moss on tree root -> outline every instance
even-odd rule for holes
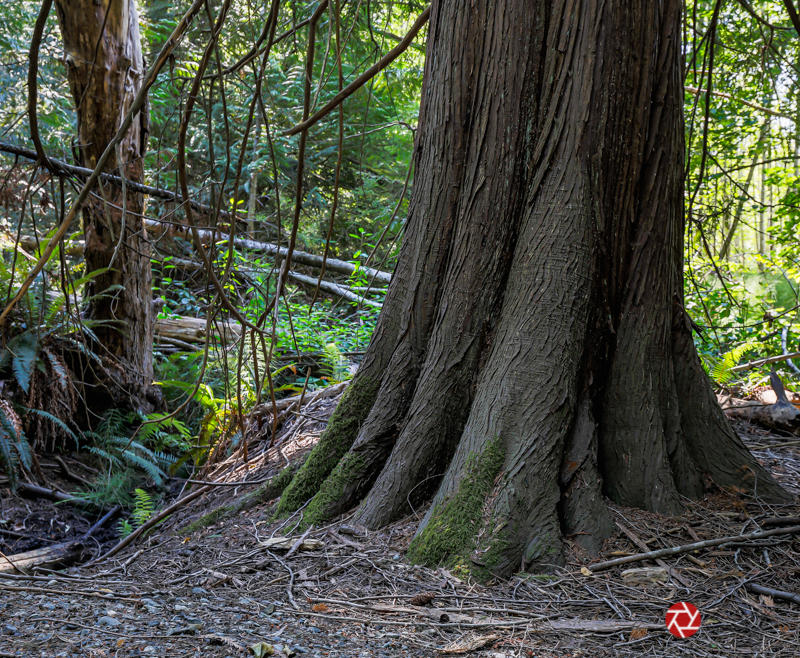
[[[364,459],[351,451],[344,455],[330,474],[324,481],[304,512],[303,521],[303,527],[323,523],[331,517],[330,511],[344,495],[347,488],[362,472],[364,465]]]
[[[278,504],[277,515],[283,516],[293,513],[318,493],[323,483],[352,445],[361,424],[371,408],[378,392],[378,382],[372,379],[356,377],[344,394],[319,442],[311,452],[305,462],[284,492]]]
[[[407,556],[412,562],[453,567],[464,563],[475,546],[479,528],[482,522],[483,508],[504,462],[505,455],[501,439],[497,437],[488,442],[482,453],[469,455],[457,491],[449,498],[436,506],[426,526],[411,542]]]

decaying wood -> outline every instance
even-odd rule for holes
[[[317,278],[289,271],[288,278],[293,281],[312,288],[316,288],[318,281],[320,291],[335,295],[352,302],[360,304],[365,304],[377,308],[381,308],[382,304],[357,294],[346,288],[330,281],[323,280],[319,281]]]
[[[382,303],[366,298],[363,294],[359,294],[356,289],[323,279],[302,274],[289,269],[287,276],[288,280],[315,290],[319,282],[319,289],[322,293],[342,298],[355,303],[368,305],[377,308],[382,308]],[[205,267],[203,263],[193,260],[173,257],[168,262],[184,270],[201,270]],[[373,286],[360,287],[365,291],[376,290]]]
[[[29,570],[35,567],[62,567],[74,563],[82,558],[87,551],[87,541],[112,518],[119,512],[120,506],[115,506],[104,515],[79,538],[45,547],[9,556],[0,553],[0,574],[16,571],[23,574],[27,574]]]
[[[15,571],[25,574],[34,567],[55,567],[70,564],[80,559],[85,547],[82,541],[74,540],[9,556],[0,555],[0,573],[11,572]]]
[[[800,533],[800,525],[796,525],[764,531],[758,531],[745,534],[722,537],[692,543],[683,545],[665,548],[638,554],[626,556],[590,565],[589,569],[593,573],[617,566],[634,562],[677,555],[695,550],[719,546],[726,544],[733,544],[762,539],[781,534],[795,534]]]
[[[729,407],[724,410],[726,415],[731,418],[750,421],[769,428],[785,431],[795,431],[800,428],[800,410],[789,401],[782,383],[774,370],[770,375],[771,384],[777,398],[774,404],[768,404],[755,403]]]
[[[181,317],[165,318],[156,320],[155,335],[156,339],[161,338],[168,338],[180,340],[189,343],[203,343],[206,338],[206,318]],[[242,330],[240,323],[232,321],[211,322],[211,327],[214,338],[219,339],[225,342],[237,339],[241,336]]]
[[[638,548],[642,551],[646,552],[650,549],[645,542],[631,529],[618,521],[615,524],[631,541]],[[691,586],[683,577],[674,570],[670,568],[666,562],[660,559],[656,559],[655,561],[657,565],[663,569],[677,581],[687,587]],[[623,580],[625,577],[625,573],[623,573]],[[629,572],[634,570],[628,570]]]
[[[365,275],[368,279],[387,284],[391,281],[391,273],[368,267],[358,267],[351,262],[329,257],[324,261],[326,270],[342,274],[351,275],[357,270]],[[265,254],[281,258],[285,258],[288,252],[287,248],[272,243],[262,242],[240,237],[233,237],[233,245],[238,249]],[[149,231],[174,236],[185,237],[189,235],[189,227],[181,224],[167,224],[152,220],[145,220],[145,226]],[[323,257],[294,249],[292,253],[291,262],[321,269],[323,262]],[[232,238],[226,233],[204,229],[198,229],[200,240],[205,244],[227,243]]]

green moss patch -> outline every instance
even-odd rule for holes
[[[303,526],[318,525],[328,520],[332,516],[331,510],[337,508],[336,504],[346,496],[347,489],[351,488],[352,483],[363,476],[364,462],[363,458],[352,452],[348,452],[342,458],[321,486],[319,490],[304,511]]]
[[[451,567],[458,563],[463,564],[475,546],[476,538],[482,519],[483,506],[503,465],[505,455],[500,437],[496,437],[490,441],[480,455],[472,454],[468,457],[458,488],[454,495],[437,506],[425,528],[412,541],[408,551],[408,557],[413,562],[432,565],[443,565]]]
[[[344,394],[319,442],[310,453],[308,458],[284,492],[278,504],[277,515],[284,516],[293,513],[314,496],[351,446],[377,395],[379,382],[366,378],[356,378],[349,386]]]

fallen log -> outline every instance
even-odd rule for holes
[[[319,289],[324,292],[335,295],[352,302],[359,304],[365,304],[377,308],[382,308],[382,304],[355,293],[335,283],[300,274],[295,272],[290,271],[288,274],[288,279],[314,289],[319,285]]]
[[[155,338],[168,338],[190,343],[203,343],[206,339],[206,318],[180,317],[156,319]],[[234,321],[211,322],[212,336],[216,339],[226,342],[238,339],[242,333],[242,328],[240,324]]]
[[[78,497],[65,493],[33,484],[23,482],[18,485],[18,490],[21,494],[33,497],[45,498],[55,501],[68,503],[84,507],[96,507],[95,503],[83,498]]]
[[[0,574],[15,571],[27,575],[32,567],[59,567],[74,563],[80,559],[85,548],[83,542],[76,540],[61,543],[9,556],[4,555],[0,553]]]
[[[780,379],[774,371],[770,375],[770,381],[776,396],[776,402],[772,404],[755,403],[730,407],[723,410],[728,417],[753,422],[771,429],[794,432],[800,429],[800,411],[788,400],[786,392]]]
[[[391,281],[391,273],[368,267],[358,267],[352,263],[338,259],[329,257],[325,259],[321,256],[294,249],[292,253],[292,262],[321,269],[324,260],[326,270],[348,275],[355,273],[357,269],[365,275],[368,279],[387,284]],[[236,248],[247,251],[263,253],[281,258],[285,258],[288,253],[288,248],[271,243],[257,241],[240,237],[234,237],[233,243]],[[166,232],[167,235],[184,237],[188,238],[191,230],[188,226],[180,224],[166,224],[153,220],[145,220],[145,226],[152,231]],[[230,242],[230,236],[225,233],[203,229],[197,229],[200,240],[205,244]]]
[[[749,591],[771,597],[791,601],[800,605],[800,594],[785,591],[767,587],[754,583],[747,583],[745,586]]]
[[[0,553],[0,574],[16,571],[23,574],[28,574],[28,570],[37,567],[61,567],[70,565],[82,559],[88,550],[87,541],[112,518],[120,511],[120,506],[115,506],[85,532],[80,538],[9,556]]]
[[[320,289],[352,301],[363,303],[379,308],[380,304],[356,294],[353,289],[323,279],[320,284]],[[262,252],[280,257],[286,256],[287,248],[242,238],[234,238],[234,244],[239,248],[251,251]],[[314,254],[295,250],[292,255],[292,262],[321,269],[323,258]],[[351,263],[337,259],[329,258],[324,262],[327,270],[351,276],[357,267]],[[183,269],[196,270],[204,269],[202,262],[171,256],[166,262],[171,263]],[[367,277],[379,283],[388,284],[392,278],[390,273],[366,267],[360,269]],[[304,285],[309,285],[312,280],[315,287],[318,279],[289,270],[288,278]],[[27,251],[34,251],[39,247],[36,239],[30,236],[21,236],[19,243]],[[72,241],[67,246],[67,255],[78,256],[83,255],[83,241]],[[186,236],[187,226],[174,226],[167,231],[168,234]],[[200,229],[201,239],[212,240],[211,231]],[[158,222],[150,221],[152,231],[157,225],[160,229],[164,227]],[[227,239],[226,234],[217,234],[217,241]],[[359,289],[374,290],[374,286],[361,286]]]

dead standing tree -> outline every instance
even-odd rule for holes
[[[450,564],[465,559],[495,575],[557,562],[567,534],[593,549],[612,529],[605,499],[668,514],[680,509],[679,496],[700,497],[710,484],[738,487],[773,500],[785,495],[747,451],[720,411],[696,353],[682,302],[683,158],[684,153],[680,29],[681,1],[619,2],[519,0],[454,3],[433,1],[415,163],[417,172],[402,253],[374,336],[362,365],[322,438],[280,500],[279,511],[288,514],[304,505],[304,523],[318,523],[358,505],[355,520],[375,528],[434,500],[410,548],[413,559]]]

